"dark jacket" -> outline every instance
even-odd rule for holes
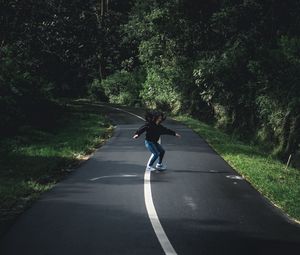
[[[171,135],[175,136],[176,134],[174,131],[167,128],[159,124],[159,125],[154,124],[156,123],[150,122],[146,122],[145,124],[138,129],[135,133],[136,134],[139,136],[146,131],[146,137],[145,139],[152,142],[157,142],[160,136],[165,134],[167,135]]]

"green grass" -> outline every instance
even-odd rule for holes
[[[258,147],[241,142],[236,138],[228,135],[212,126],[206,124],[187,116],[179,116],[175,119],[184,123],[198,133],[239,173],[266,197],[290,216],[299,221],[300,219],[300,171],[294,168],[285,169],[285,165],[279,161],[271,157]]]
[[[84,160],[84,156],[90,154],[95,148],[99,146],[108,138],[111,133],[112,129],[100,108],[88,103],[73,102],[66,105],[59,118],[48,128],[35,128],[31,126],[23,127],[14,136],[1,138],[0,143],[0,215],[1,219],[0,223],[13,218],[27,207],[35,199],[43,192],[49,190],[56,182],[60,180],[77,165]]]

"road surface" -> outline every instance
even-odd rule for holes
[[[28,254],[33,255],[83,255],[138,254],[147,255],[180,254],[184,255],[241,254],[297,254],[300,250],[300,228],[274,207],[243,179],[202,139],[190,129],[172,120],[167,120],[164,125],[183,135],[181,140],[172,136],[163,136],[162,143],[166,151],[165,159],[168,167],[167,172],[149,174],[150,182],[146,180],[145,165],[150,155],[144,146],[143,139],[133,140],[131,135],[143,122],[139,117],[116,109],[110,109],[110,116],[117,125],[114,135],[105,145],[95,152],[91,158],[64,180],[56,185],[51,191],[46,193],[29,209],[21,216],[1,240],[0,247],[0,255]]]

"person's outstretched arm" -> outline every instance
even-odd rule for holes
[[[133,138],[136,139],[143,133],[145,132],[148,127],[148,124],[147,123],[142,126],[134,133]]]
[[[165,127],[161,125],[160,124],[161,132],[162,136],[163,134],[167,135],[171,135],[175,136],[179,138],[181,138],[181,135],[172,130]]]

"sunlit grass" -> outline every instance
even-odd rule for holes
[[[184,123],[190,127],[203,137],[233,168],[243,176],[258,190],[265,196],[289,215],[295,219],[300,220],[300,171],[290,167],[286,169],[284,164],[270,156],[257,146],[249,145],[240,141],[236,138],[225,133],[213,127],[187,116],[179,116],[176,119]]]

